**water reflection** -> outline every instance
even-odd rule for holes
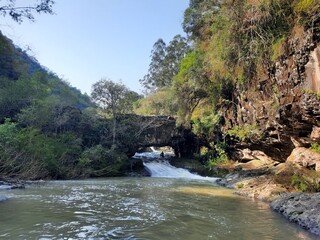
[[[24,190],[14,190],[9,193],[10,201],[0,203],[0,238],[7,239],[181,239],[185,240],[193,239],[317,239],[299,228],[296,228],[280,216],[270,210],[267,204],[260,202],[255,202],[232,194],[230,190],[220,188],[207,181],[152,178],[119,178],[117,179],[81,181],[57,181],[31,186]]]

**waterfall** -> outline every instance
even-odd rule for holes
[[[163,153],[163,156],[161,156],[161,152],[157,151],[153,148],[151,148],[153,152],[147,152],[137,153],[132,157],[135,158],[141,159],[143,160],[143,164],[146,170],[150,173],[151,177],[175,178],[194,179],[211,181],[215,181],[219,178],[207,177],[203,177],[199,175],[191,173],[186,169],[181,168],[177,168],[171,165],[167,159],[174,157],[174,153],[168,152]]]
[[[177,168],[173,166],[166,160],[154,160],[152,161],[144,161],[143,163],[148,172],[151,174],[151,177],[158,177],[173,178],[177,178],[194,179],[205,180],[216,181],[217,179],[218,178],[204,177],[200,176],[196,174],[191,173],[187,170],[182,168]]]

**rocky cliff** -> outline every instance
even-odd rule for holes
[[[284,163],[295,147],[310,147],[311,144],[320,140],[320,95],[319,97],[320,89],[320,33],[312,29],[305,30],[301,27],[293,30],[290,36],[286,38],[282,44],[283,54],[277,59],[273,65],[266,68],[258,74],[257,79],[245,85],[237,86],[233,96],[233,100],[222,104],[224,121],[223,131],[227,132],[235,126],[239,126],[244,129],[251,132],[249,138],[234,142],[233,158],[241,160],[243,156],[242,149],[260,150],[275,160]]]
[[[305,29],[298,27],[294,28],[291,34],[282,43],[282,55],[278,57],[274,64],[265,68],[258,75],[256,79],[244,86],[236,86],[232,100],[222,103],[224,123],[221,130],[227,134],[230,147],[230,157],[237,161],[232,172],[220,180],[220,184],[229,187],[235,188],[237,193],[243,195],[268,201],[272,201],[272,207],[290,220],[319,235],[319,229],[320,219],[317,211],[313,211],[319,207],[318,194],[296,193],[286,194],[282,193],[298,191],[307,192],[320,192],[320,153],[310,148],[313,144],[319,146],[320,138],[320,20],[315,23],[317,27]],[[238,132],[231,129],[239,130]]]

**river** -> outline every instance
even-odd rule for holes
[[[233,191],[216,186],[214,179],[197,177],[191,178],[185,177],[179,178],[158,176],[154,178],[128,178],[94,179],[78,181],[52,181],[35,183],[30,185],[25,189],[5,191],[9,200],[0,203],[0,239],[152,239],[196,240],[207,239],[246,239],[272,240],[279,239],[318,239],[312,235],[290,223],[280,215],[272,211],[266,203],[255,201],[232,194]]]

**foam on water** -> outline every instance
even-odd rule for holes
[[[151,175],[151,177],[156,177],[175,178],[179,178],[194,179],[205,180],[216,181],[217,179],[218,178],[204,177],[200,176],[196,174],[194,174],[190,172],[186,169],[181,168],[177,168],[173,166],[166,160],[155,160],[151,161],[144,161],[144,165],[147,170]]]
[[[171,165],[167,159],[174,156],[174,153],[168,152],[163,153],[163,155],[161,158],[161,152],[153,149],[152,148],[153,152],[149,152],[137,153],[134,156],[134,158],[138,158],[143,160],[143,162],[144,166],[149,173],[150,173],[151,177],[174,178],[194,179],[203,180],[215,181],[219,178],[206,177],[203,177],[196,174],[190,172],[186,169],[181,168],[177,168]]]

